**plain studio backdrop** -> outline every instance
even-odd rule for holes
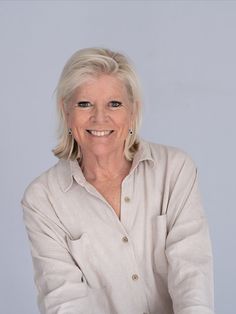
[[[56,127],[54,90],[63,66],[72,53],[81,48],[95,46],[103,46],[126,53],[134,61],[142,86],[144,107],[141,134],[147,140],[179,147],[191,155],[199,169],[201,190],[206,214],[208,218],[213,245],[215,270],[215,295],[216,313],[234,314],[236,306],[236,270],[236,246],[235,241],[236,197],[236,138],[236,1],[220,1],[0,1],[0,92],[1,164],[0,293],[0,314],[37,314],[36,291],[33,281],[33,272],[28,240],[23,223],[20,202],[24,190],[31,180],[58,161],[50,152],[56,143]]]

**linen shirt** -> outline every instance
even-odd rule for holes
[[[212,254],[207,222],[203,211],[198,190],[196,167],[189,156],[178,149],[148,142],[141,140],[129,173],[122,182],[121,197],[121,214],[119,219],[114,210],[105,199],[85,178],[77,161],[61,160],[54,166],[33,181],[26,190],[22,202],[25,223],[30,242],[35,275],[35,281],[38,292],[38,304],[41,313],[52,314],[201,314],[213,314],[213,291]]]

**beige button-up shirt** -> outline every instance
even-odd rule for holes
[[[197,185],[197,173],[194,164],[186,154],[177,149],[141,141],[130,171],[122,182],[121,203],[121,215],[120,220],[113,209],[96,189],[86,181],[77,161],[60,160],[57,164],[32,182],[27,189],[23,197],[24,219],[31,245],[31,250],[35,273],[35,281],[38,291],[38,302],[41,313],[54,314],[204,314],[213,314],[213,294],[212,255],[207,223],[202,208]]]

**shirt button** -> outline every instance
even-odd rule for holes
[[[138,280],[138,278],[139,278],[137,274],[133,274],[132,276],[132,280],[135,280],[133,281]]]
[[[124,199],[124,201],[128,203],[129,201],[130,203],[130,199],[127,195]]]
[[[128,239],[125,235],[122,239],[123,242],[128,242]]]

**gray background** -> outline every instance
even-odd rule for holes
[[[235,237],[235,224],[236,212],[235,199],[236,151],[235,147],[236,87],[236,1],[230,1],[15,1],[0,1],[0,85],[1,171],[0,284],[0,313],[7,314],[23,313],[28,314],[37,314],[36,293],[32,278],[33,274],[27,238],[22,221],[22,211],[19,203],[25,187],[31,180],[56,162],[50,151],[56,142],[55,137],[56,125],[53,92],[63,65],[71,54],[78,49],[90,46],[104,46],[127,53],[133,60],[142,83],[144,99],[144,111],[141,135],[148,140],[180,147],[189,153],[195,161],[199,169],[201,190],[212,237],[215,262],[215,285],[216,313],[234,314],[236,306],[235,293],[236,272]]]

